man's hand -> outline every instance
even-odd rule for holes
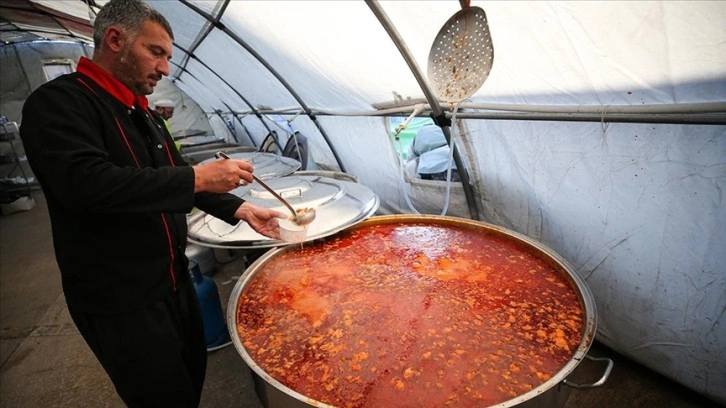
[[[286,215],[277,211],[255,205],[245,201],[235,212],[235,217],[248,223],[252,229],[261,234],[270,238],[276,239],[280,239],[279,230],[278,218],[285,218]]]
[[[245,184],[253,181],[252,174],[254,168],[248,161],[230,159],[213,161],[202,165],[193,166],[195,174],[195,183],[194,192],[205,192],[224,193]]]

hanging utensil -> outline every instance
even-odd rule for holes
[[[294,218],[294,222],[299,225],[306,225],[311,223],[316,217],[316,211],[312,208],[307,208],[295,210],[290,204],[270,187],[253,174],[252,173],[253,180],[259,184],[290,210]],[[220,151],[215,154],[216,159],[231,159],[226,153]]]
[[[493,46],[485,12],[480,7],[470,6],[467,0],[465,5],[446,22],[437,35],[430,51],[428,61],[428,79],[432,89],[438,98],[452,104],[463,101],[479,90],[490,73],[493,63]]]
[[[478,91],[486,80],[492,68],[494,52],[486,15],[482,8],[470,6],[470,0],[459,0],[463,7],[447,21],[436,36],[429,54],[428,65],[428,80],[433,92],[438,99],[448,102],[453,110],[452,117],[452,125],[456,127],[456,114],[460,103]],[[457,132],[451,131],[452,135],[449,139],[450,154],[447,175],[446,197],[442,215],[445,215],[448,208],[450,195],[452,162],[454,158],[454,142],[453,135]]]

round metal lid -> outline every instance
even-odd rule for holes
[[[254,175],[260,179],[264,180],[286,176],[291,174],[296,171],[301,167],[301,163],[294,159],[270,153],[256,152],[240,152],[236,153],[226,153],[232,159],[248,161],[254,166]],[[217,160],[216,158],[211,158],[200,162],[202,164]],[[240,191],[238,189],[233,191]]]
[[[185,147],[198,146],[215,143],[223,142],[224,138],[216,136],[211,136],[200,135],[196,136],[191,136],[178,139],[176,141],[181,147]]]
[[[368,218],[379,208],[379,198],[371,189],[353,181],[316,175],[293,175],[266,181],[268,185],[284,198],[295,208],[313,207],[316,211],[316,219],[309,225],[305,242],[331,235]],[[188,216],[189,232],[189,241],[202,246],[222,248],[262,248],[288,245],[285,242],[264,237],[253,230],[243,221],[234,226],[203,212]],[[257,183],[246,186],[230,191],[245,200],[262,207],[271,208],[291,216],[290,211]]]

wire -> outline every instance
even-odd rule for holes
[[[412,212],[416,214],[420,214],[420,212],[416,209],[411,200],[408,194],[408,190],[406,184],[405,178],[405,174],[403,161],[399,156],[399,174],[400,172],[399,185],[401,190],[404,196],[406,202],[409,208]],[[398,150],[402,150],[402,145],[399,138],[396,138],[395,143],[397,143]]]
[[[412,119],[418,115],[425,108],[425,104],[419,104],[414,106],[414,109],[411,115],[403,122],[397,126],[394,136],[394,143],[397,144],[396,150],[401,152],[403,155],[403,147],[400,141],[399,135],[401,131],[405,130]],[[416,214],[420,214],[413,204],[408,194],[408,190],[406,187],[404,166],[402,157],[398,156],[399,166],[399,170],[400,176],[399,181],[399,185],[403,193],[406,203],[411,211]]]
[[[443,209],[441,215],[444,216],[446,215],[450,201],[450,197],[452,169],[453,160],[454,142],[455,135],[457,135],[459,130],[459,126],[457,126],[456,117],[460,104],[464,101],[459,101],[455,106],[452,113],[452,119],[451,136],[449,142],[449,156],[447,172],[446,183],[446,188],[445,201]]]

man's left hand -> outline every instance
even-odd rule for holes
[[[279,230],[278,218],[286,218],[285,214],[277,211],[255,205],[248,202],[245,202],[239,207],[235,213],[234,217],[248,223],[253,230],[267,237],[274,239],[280,239]]]

